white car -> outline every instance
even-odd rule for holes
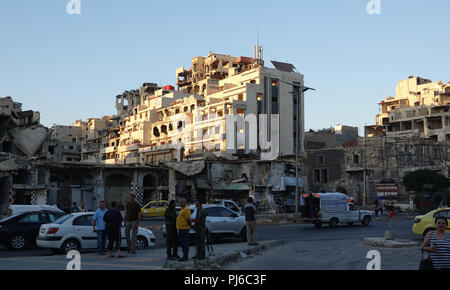
[[[63,251],[65,254],[71,250],[97,249],[97,233],[93,231],[93,217],[94,213],[90,212],[84,212],[82,213],[74,213],[63,217],[50,224],[45,224],[40,227],[39,234],[36,239],[36,243],[39,247],[52,249],[56,252]],[[143,250],[150,246],[154,246],[155,237],[152,231],[139,226],[136,245],[136,250]],[[121,247],[126,247],[125,229],[122,225],[122,236]]]
[[[244,241],[247,241],[247,237],[245,217],[238,214],[234,212],[226,207],[219,205],[205,205],[201,206],[205,209],[207,215],[205,224],[208,232],[211,238],[233,237],[240,238]],[[197,209],[195,206],[191,206],[191,218],[194,225]],[[190,238],[193,238],[195,234],[195,230],[191,229],[189,233]],[[166,229],[164,224],[163,229],[163,235],[166,236]],[[177,212],[178,215],[178,209]]]
[[[43,211],[48,211],[52,212],[63,213],[64,215],[64,211],[61,210],[55,206],[47,205],[10,205],[8,209],[8,216],[11,216],[20,214],[26,212]]]

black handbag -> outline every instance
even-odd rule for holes
[[[420,263],[419,270],[426,271],[434,270],[434,268],[432,260],[429,253],[428,254],[428,258],[424,258],[424,252],[422,249],[422,258]]]

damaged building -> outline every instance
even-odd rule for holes
[[[192,59],[192,67],[188,69],[180,68],[176,70],[176,86],[160,86],[154,83],[145,83],[138,89],[129,90],[116,96],[116,115],[74,121],[70,126],[56,125],[49,129],[39,125],[39,114],[35,112],[21,112],[21,105],[6,97],[1,103],[2,151],[6,154],[16,154],[22,159],[13,165],[8,155],[0,165],[2,176],[0,187],[16,193],[5,193],[2,197],[3,210],[11,203],[35,203],[54,204],[60,207],[75,202],[84,202],[88,209],[93,209],[99,200],[115,201],[124,206],[130,193],[136,194],[138,202],[143,203],[152,200],[185,197],[190,200],[208,201],[220,198],[232,199],[241,203],[251,195],[264,205],[272,205],[295,191],[296,182],[292,159],[295,154],[296,121],[300,129],[300,154],[304,154],[304,116],[303,75],[297,72],[292,64],[273,62],[274,68],[265,67],[262,57],[262,48],[256,45],[253,57],[236,57],[209,52],[207,57],[196,57]],[[278,123],[270,119],[265,123],[261,123],[261,115],[279,115]],[[283,145],[278,147],[266,147],[271,141],[279,138]],[[233,116],[232,123],[227,123],[227,116]],[[272,149],[276,153],[267,159]],[[256,141],[252,139],[257,131]],[[302,179],[297,183],[302,187]],[[297,112],[297,103],[301,109]]]

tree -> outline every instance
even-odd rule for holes
[[[425,185],[433,185],[433,190],[431,191],[436,191],[442,189],[447,189],[450,185],[450,183],[447,178],[443,175],[430,170],[418,170],[408,174],[403,178],[403,184],[407,190],[412,190],[418,193],[421,192]]]

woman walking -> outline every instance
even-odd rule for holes
[[[105,227],[106,233],[108,240],[108,247],[109,257],[113,257],[112,251],[114,244],[117,250],[117,257],[123,258],[120,251],[121,239],[121,227],[123,218],[120,212],[117,208],[116,202],[112,202],[111,207],[104,215],[103,219],[106,223]]]
[[[424,244],[422,250],[430,253],[430,257],[432,261],[434,269],[439,270],[450,270],[450,235],[445,232],[448,226],[448,222],[447,218],[443,217],[437,217],[435,220],[437,230],[428,233],[425,238]]]

